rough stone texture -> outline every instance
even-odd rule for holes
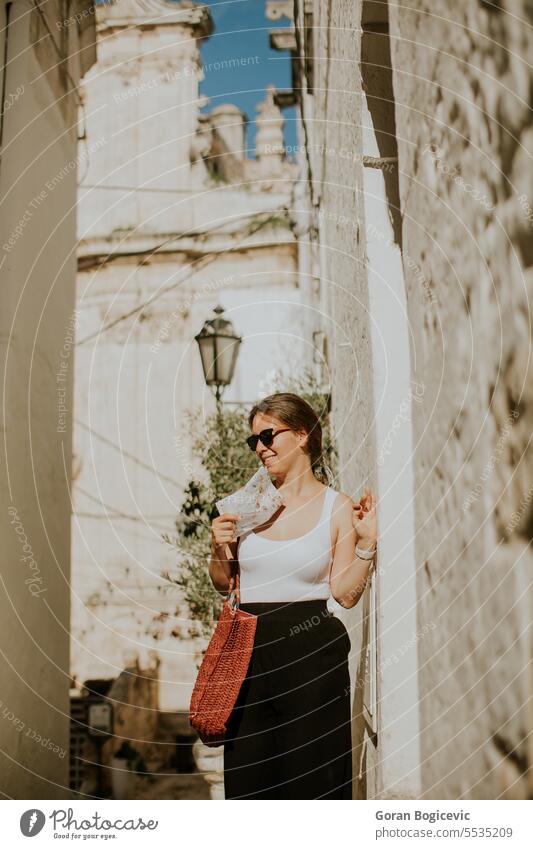
[[[532,557],[527,548],[533,532],[530,435],[532,430],[529,299],[533,280],[533,144],[531,46],[532,5],[524,0],[497,3],[391,0],[389,7],[402,223],[402,244],[411,349],[412,379],[426,386],[421,402],[413,405],[413,417],[418,623],[433,625],[417,645],[420,701],[421,791],[424,798],[525,798],[533,796],[533,747],[525,741],[532,730]],[[312,97],[300,86],[311,180],[309,194],[323,219],[319,232],[321,286],[327,288],[324,324],[333,326],[332,395],[344,491],[356,492],[374,465],[372,438],[372,361],[365,310],[367,303],[364,242],[359,94],[360,22],[377,4],[331,0],[313,4],[313,45],[305,53],[314,59],[314,91]],[[295,4],[299,47],[308,43],[302,2]],[[344,617],[358,635],[358,607]],[[360,738],[356,704],[354,729],[357,765]],[[364,795],[368,788],[356,782],[355,795]],[[340,346],[350,340],[358,356]]]
[[[346,485],[355,487],[359,484],[370,453],[368,437],[372,405],[372,381],[366,276],[364,265],[364,245],[360,236],[363,211],[361,207],[362,161],[357,152],[361,150],[360,109],[360,88],[352,71],[359,58],[359,41],[354,32],[358,26],[353,13],[353,2],[334,3],[327,29],[326,4],[316,4],[317,21],[315,29],[316,55],[343,56],[343,63],[327,61],[317,63],[315,70],[315,115],[320,117],[313,125],[314,161],[313,179],[316,183],[323,223],[320,239],[325,257],[322,285],[326,288],[330,306],[328,317],[334,328],[333,336],[332,367],[335,390],[333,397],[334,411],[341,451],[339,462]],[[352,348],[342,344],[358,339],[356,360]],[[361,397],[370,403],[364,407],[360,405]]]
[[[155,730],[157,726],[159,701],[158,694],[158,666],[147,669],[140,669],[138,664],[123,670],[115,681],[107,697],[113,705],[113,733],[117,736],[104,747],[104,759],[110,759],[122,745],[123,740],[134,741],[134,745],[141,754],[147,758],[152,755],[151,748],[154,742]]]
[[[532,645],[526,643],[532,613],[531,576],[533,559],[523,546],[531,540],[531,451],[528,445],[533,422],[528,299],[531,295],[533,217],[528,220],[523,194],[533,206],[531,83],[531,44],[525,24],[533,24],[533,9],[528,2],[454,4],[429,2],[390,4],[391,32],[403,226],[403,251],[412,342],[413,378],[423,380],[428,389],[414,417],[419,615],[421,622],[434,621],[438,626],[419,645],[423,789],[426,798],[523,798],[533,792],[531,778],[528,792],[526,736],[532,725],[526,702],[532,696],[527,667]]]

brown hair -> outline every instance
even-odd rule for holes
[[[311,405],[301,397],[293,393],[275,393],[264,398],[253,406],[249,414],[249,425],[252,429],[255,415],[261,413],[274,416],[286,425],[296,431],[303,430],[308,434],[307,446],[313,472],[318,479],[327,484],[328,480],[322,446],[322,428],[319,418]]]

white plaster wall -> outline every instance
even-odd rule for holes
[[[161,541],[161,532],[171,532],[181,505],[181,489],[191,477],[191,460],[183,427],[183,412],[199,405],[208,413],[213,411],[213,394],[205,385],[197,344],[194,337],[219,301],[238,332],[244,337],[233,383],[223,398],[228,401],[254,401],[260,396],[261,382],[270,369],[289,367],[291,374],[311,353],[298,332],[302,313],[293,245],[227,254],[172,295],[154,302],[142,324],[133,319],[102,335],[100,340],[78,347],[76,362],[76,418],[118,446],[174,480],[175,484],[150,472],[77,424],[74,451],[81,468],[75,487],[75,509],[79,514],[74,521],[73,635],[72,672],[81,678],[116,675],[132,651],[147,661],[150,650],[156,649],[161,657],[161,708],[187,709],[196,672],[194,645],[171,638],[157,641],[147,632],[154,615],[164,609],[173,611],[178,600],[176,589],[165,595],[160,572],[174,569],[178,556]],[[79,340],[98,330],[108,309],[124,313],[180,273],[181,266],[170,262],[144,266],[112,264],[97,273],[78,274]],[[102,505],[107,505],[124,514],[121,518]],[[95,606],[89,610],[84,606],[91,596]],[[102,502],[100,506],[85,493]]]
[[[380,169],[364,168],[364,189],[366,249],[374,381],[374,417],[377,451],[377,483],[379,542],[378,572],[371,578],[376,584],[376,607],[370,612],[376,623],[377,644],[372,646],[371,657],[375,665],[371,673],[377,685],[376,726],[379,730],[379,747],[375,755],[372,796],[376,798],[420,798],[419,696],[418,681],[416,563],[414,553],[414,501],[412,423],[412,405],[420,402],[425,387],[411,380],[410,337],[401,254],[395,242],[389,215],[383,173]],[[362,101],[363,148],[365,155],[379,157],[379,151],[365,97]]]
[[[187,29],[178,26],[143,30],[132,25],[128,30],[110,31],[102,30],[99,45],[99,60],[85,79],[84,86],[89,142],[106,139],[106,151],[93,153],[82,184],[89,186],[99,185],[99,189],[87,189],[88,199],[80,195],[80,235],[108,235],[114,230],[137,228],[140,223],[146,232],[169,233],[182,230],[192,225],[189,206],[191,196],[189,151],[196,128],[198,108],[198,87],[197,46]]]

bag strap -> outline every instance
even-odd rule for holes
[[[228,601],[232,609],[237,609],[240,605],[241,602],[240,597],[240,567],[237,560],[237,565],[235,570],[232,573],[229,580],[228,597]]]

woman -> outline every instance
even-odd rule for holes
[[[246,442],[264,464],[285,502],[267,522],[235,539],[235,514],[222,514],[212,522],[212,555],[209,574],[217,591],[226,591],[236,560],[240,569],[241,608],[258,616],[251,662],[229,722],[224,745],[224,782],[226,799],[351,799],[352,759],[348,657],[350,641],[344,624],[327,609],[330,593],[344,608],[352,608],[362,595],[376,546],[376,501],[369,489],[355,506],[350,498],[318,480],[322,461],[322,434],[318,416],[307,402],[293,393],[276,393],[255,405],[248,416],[252,434]]]

